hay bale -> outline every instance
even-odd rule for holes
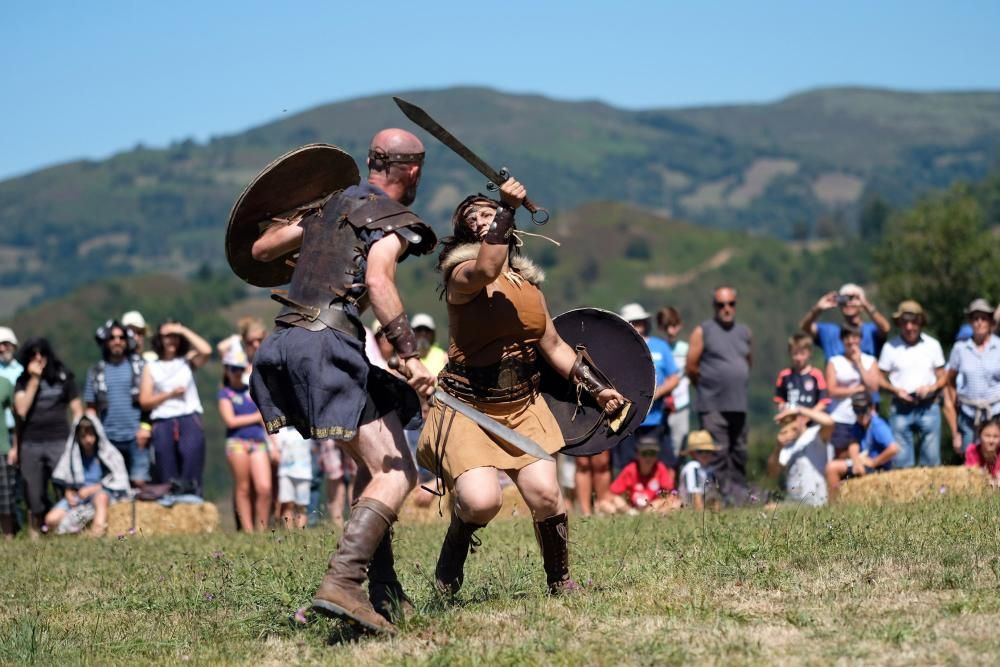
[[[138,501],[134,503],[136,534],[147,535],[195,534],[217,532],[220,528],[220,518],[218,510],[213,503],[207,502],[199,505],[179,504],[169,508],[163,506],[156,502],[144,502]],[[132,517],[133,503],[129,501],[115,504],[109,508],[108,535],[115,536],[128,533],[132,527]]]
[[[898,469],[845,481],[840,488],[838,502],[874,505],[888,503],[905,503],[913,501],[956,496],[983,496],[993,491],[988,476],[982,470],[958,466],[940,466]]]
[[[405,524],[414,523],[428,523],[438,521],[450,521],[450,513],[453,502],[451,494],[446,493],[444,497],[440,499],[440,506],[443,518],[438,513],[438,498],[434,498],[429,507],[418,507],[414,501],[418,494],[412,492],[399,512],[400,521]],[[503,488],[503,505],[495,520],[500,519],[506,519],[531,516],[530,511],[515,485],[510,485]]]

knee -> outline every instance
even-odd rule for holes
[[[610,457],[606,452],[592,457],[591,467],[594,474],[608,473],[610,469]]]
[[[580,474],[588,474],[592,471],[592,467],[591,462],[593,457],[587,456],[583,456],[576,459],[576,472]]]
[[[531,510],[536,520],[542,520],[561,513],[563,509],[563,500],[562,493],[556,484],[535,490],[532,494]]]
[[[102,509],[106,509],[109,504],[109,497],[107,493],[103,492],[100,492],[95,495],[94,500],[95,507]]]
[[[472,497],[459,497],[456,502],[456,510],[460,518],[467,523],[486,525],[497,515],[502,505],[502,497],[498,494],[479,494]]]

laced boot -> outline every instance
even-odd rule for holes
[[[372,498],[361,498],[357,503],[345,527],[336,551],[331,557],[328,569],[312,602],[313,611],[329,617],[342,619],[359,625],[369,632],[393,634],[397,631],[396,627],[376,612],[362,587],[366,577],[366,569],[382,539],[396,518],[395,512],[386,505]]]
[[[375,552],[368,569],[368,583],[369,599],[375,610],[389,622],[395,623],[416,611],[411,601],[405,594],[394,567],[394,557],[392,547],[392,528],[384,534]]]
[[[569,575],[568,540],[568,518],[566,512],[534,523],[536,537],[542,552],[544,569],[546,573],[549,594],[557,595],[576,592],[580,587]]]
[[[439,592],[453,595],[458,592],[464,581],[464,565],[471,547],[477,547],[482,543],[474,535],[475,531],[486,526],[476,524],[466,523],[458,517],[457,512],[453,511],[449,528],[444,539],[435,572],[435,587]]]

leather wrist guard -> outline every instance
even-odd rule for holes
[[[381,330],[392,345],[398,356],[401,360],[420,357],[416,338],[405,311],[383,326]]]
[[[576,386],[578,392],[585,391],[595,399],[601,391],[613,388],[612,383],[594,363],[584,345],[577,345],[577,357],[570,371],[570,379]]]
[[[514,210],[501,203],[497,207],[495,216],[493,221],[483,238],[483,243],[494,245],[505,245],[508,243],[514,227]]]

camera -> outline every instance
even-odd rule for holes
[[[841,307],[847,305],[851,299],[851,295],[839,294],[836,297],[836,302],[837,306]]]

